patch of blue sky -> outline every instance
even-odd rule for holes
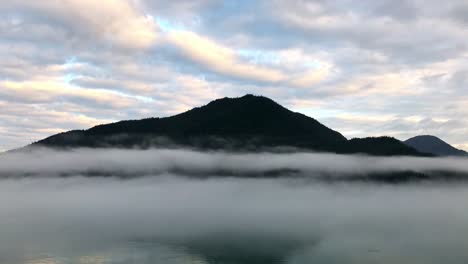
[[[64,82],[69,84],[75,79],[81,76],[78,75],[73,73],[68,73],[64,75],[63,78]]]
[[[75,79],[78,77],[80,77],[76,74],[71,72],[67,72],[63,77],[63,81],[68,84],[69,84]],[[78,60],[77,60],[76,56],[72,56],[68,58],[67,58],[64,64],[65,69],[67,69],[67,70],[77,63]]]
[[[304,66],[306,66],[308,68],[315,68],[317,69],[322,67],[322,63],[319,63],[321,62],[317,60],[313,60],[311,61],[306,61],[304,62]]]
[[[280,58],[272,52],[260,50],[258,49],[241,49],[237,51],[237,52],[240,57],[250,62],[257,64],[262,64],[275,65],[280,63]]]
[[[168,32],[180,30],[184,30],[185,28],[182,24],[171,21],[162,17],[156,17],[155,20],[156,22],[163,32]]]
[[[70,57],[66,59],[64,64],[63,65],[65,69],[65,73],[62,78],[63,78],[64,82],[68,83],[72,82],[75,78],[83,77],[83,74],[80,72],[75,72],[74,70],[74,66],[81,65],[85,65],[86,69],[86,72],[93,72],[93,75],[98,75],[103,76],[107,74],[106,70],[104,68],[100,67],[97,66],[92,63],[83,61],[81,61],[75,56],[70,56]]]
[[[64,64],[66,67],[70,65],[72,65],[78,62],[78,60],[76,56],[72,56],[68,58],[67,58]]]

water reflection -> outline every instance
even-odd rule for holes
[[[30,259],[25,261],[26,264],[64,264],[68,263],[85,264],[103,264],[112,263],[112,259],[106,256],[88,256],[84,255],[84,256],[71,257],[67,259],[68,258],[62,257],[41,257]]]
[[[29,260],[26,261],[26,264],[58,264],[63,262],[60,262],[51,257],[47,257],[45,258],[41,258]]]
[[[22,260],[8,260],[8,264],[96,264],[126,264],[130,263],[147,264],[154,263],[177,264],[187,263],[196,264],[208,264],[208,262],[199,256],[189,254],[184,250],[162,245],[162,244],[138,242],[131,241],[127,243],[118,245],[114,248],[104,250],[100,253],[97,253],[83,252],[88,250],[82,248],[78,249],[60,249],[62,252],[53,256],[44,256],[43,254],[31,255]]]
[[[78,259],[78,263],[81,264],[104,264],[109,262],[109,258],[108,257],[100,256],[83,256]]]
[[[86,255],[90,253],[67,254],[63,252],[62,255],[50,256],[45,257],[40,255],[34,258],[30,256],[27,260],[16,262],[19,264],[126,264],[130,263],[147,264],[153,263],[176,264],[275,264],[286,263],[285,259],[284,252],[275,251],[271,252],[263,252],[254,250],[250,251],[238,248],[227,248],[215,247],[211,249],[206,248],[184,247],[180,247],[168,246],[157,243],[139,242],[132,241],[125,244],[98,254],[92,255]]]

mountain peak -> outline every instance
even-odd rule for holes
[[[415,136],[403,142],[407,145],[410,146],[423,153],[427,153],[439,156],[467,156],[468,154],[467,152],[458,149],[452,146],[441,139],[435,136],[431,135],[422,135],[418,136]]]
[[[445,142],[443,140],[436,136],[432,135],[420,135],[413,137],[407,140],[433,140],[441,142]]]
[[[263,96],[250,94],[246,94],[246,95],[239,97],[226,97],[218,99],[216,99],[208,103],[206,106],[219,105],[224,105],[228,106],[234,104],[244,104],[263,105],[273,107],[279,107],[283,108],[282,106],[271,99]]]
[[[156,138],[173,143],[178,146],[217,148],[249,148],[287,146],[311,149],[323,151],[331,151],[341,143],[346,142],[346,138],[339,133],[325,126],[314,119],[305,115],[288,110],[274,101],[266,97],[248,94],[241,97],[231,98],[226,97],[212,101],[208,104],[171,117],[121,121],[116,123],[101,125],[80,132],[60,134],[37,143],[49,146],[66,146],[70,145],[92,147],[110,146],[117,147],[142,146],[152,146]]]

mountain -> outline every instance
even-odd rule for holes
[[[375,155],[422,155],[419,152],[395,139],[386,137],[348,140],[338,132],[327,127],[310,117],[287,109],[270,99],[262,96],[247,95],[237,98],[224,98],[215,100],[204,106],[195,108],[186,112],[169,117],[122,121],[114,123],[96,126],[87,130],[76,130],[58,134],[37,142],[32,146],[40,146],[64,148],[79,147],[117,147],[121,148],[140,147],[188,147],[200,149],[245,150],[256,150],[269,149],[277,147],[290,147],[318,151],[325,151],[339,153],[365,153]]]
[[[405,144],[419,151],[419,152],[432,154],[438,156],[468,156],[468,153],[462,150],[456,148],[445,142],[439,138],[434,136],[428,135],[420,135],[422,136],[417,136],[404,141]]]
[[[421,154],[413,148],[404,144],[400,141],[392,137],[382,136],[384,137],[354,138],[348,141],[346,148],[345,148],[339,152],[346,153],[363,153],[373,155],[382,155],[386,156],[401,155],[408,155],[421,156]]]

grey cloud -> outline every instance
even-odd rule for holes
[[[91,1],[44,2],[38,4],[23,0],[0,4],[0,10],[12,15],[16,20],[30,25],[34,29],[51,26],[56,30],[62,30],[66,32],[67,36],[67,42],[71,42],[75,41],[90,48],[97,44],[109,48],[125,49],[144,48],[152,45],[156,37],[158,29],[153,23],[145,18],[145,14],[140,13],[138,7],[138,3],[131,1],[112,1],[113,6],[103,7],[106,3],[102,5],[97,5]],[[132,38],[130,43],[128,38]]]
[[[393,17],[397,19],[410,20],[419,18],[420,8],[416,3],[418,1],[408,0],[405,0],[396,2],[392,1],[381,1],[375,2],[375,6],[371,12],[375,14],[380,14],[387,15]]]
[[[334,48],[349,45],[383,52],[392,56],[392,61],[410,64],[442,60],[455,57],[466,51],[466,46],[462,36],[465,28],[450,23],[451,18],[448,11],[441,12],[437,1],[422,2],[412,1],[401,1],[397,3],[393,1],[362,1],[358,3],[351,1],[275,1],[259,4],[254,4],[255,8],[242,10],[253,17],[243,23],[233,24],[228,32],[224,30],[236,13],[230,13],[228,7],[213,14],[206,10],[206,26],[210,25],[212,32],[228,39],[234,34],[248,35],[252,45],[258,40],[261,46],[266,47],[273,45],[286,47],[303,44],[318,49],[334,50]],[[318,18],[331,21],[316,24]],[[295,22],[291,21],[291,16],[299,20]],[[218,19],[223,14],[223,20]],[[437,14],[437,10],[442,14]]]
[[[460,69],[459,71],[455,72],[450,76],[449,80],[446,81],[447,89],[450,89],[451,92],[455,94],[460,94],[467,95],[468,93],[468,92],[466,92],[467,88],[468,78],[468,69]]]

